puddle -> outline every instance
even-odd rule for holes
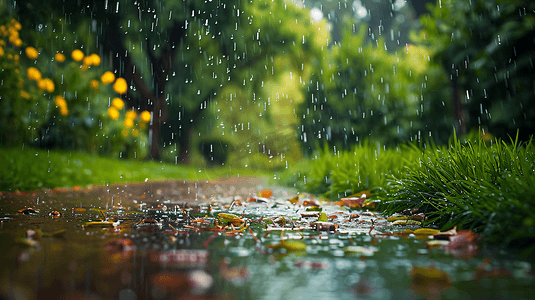
[[[358,298],[383,299],[429,298],[434,299],[530,299],[535,281],[529,263],[515,260],[506,253],[496,254],[485,248],[458,258],[439,247],[431,247],[432,235],[399,234],[409,228],[416,229],[420,226],[394,226],[380,215],[367,214],[335,205],[321,205],[322,212],[306,211],[307,207],[292,204],[284,199],[273,201],[258,198],[256,202],[232,203],[217,201],[192,209],[184,210],[180,207],[171,205],[164,211],[161,206],[141,205],[145,211],[132,211],[127,206],[101,212],[94,207],[78,209],[61,205],[63,199],[58,199],[45,209],[25,215],[15,213],[20,207],[16,201],[3,199],[0,230],[0,299],[47,299],[51,298],[84,299],[352,299]],[[236,215],[237,221],[219,218],[221,212]],[[322,213],[330,218],[325,222],[316,222]],[[98,221],[105,216],[108,223],[86,223]],[[53,216],[52,211],[59,211],[60,217]],[[98,203],[95,198],[85,203]]]

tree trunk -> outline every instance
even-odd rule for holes
[[[185,164],[189,164],[190,160],[191,142],[191,138],[193,131],[194,128],[192,124],[188,128],[184,128],[184,129],[179,136],[178,142],[177,143],[179,147],[179,153],[177,158],[178,162]]]

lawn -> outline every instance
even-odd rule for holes
[[[238,169],[228,166],[201,168],[151,161],[129,160],[103,157],[71,151],[45,150],[38,150],[26,147],[22,149],[8,148],[0,148],[0,159],[3,163],[0,173],[0,191],[33,190],[45,187],[49,188],[97,185],[103,185],[124,182],[137,182],[174,179],[197,180],[210,180],[223,177],[238,176],[252,176],[261,177],[268,176],[266,172],[250,169]]]

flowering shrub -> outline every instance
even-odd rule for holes
[[[74,149],[111,156],[127,156],[142,158],[146,155],[146,128],[151,116],[149,112],[138,113],[134,110],[125,108],[125,103],[119,96],[127,93],[128,85],[125,79],[116,77],[113,73],[102,69],[100,56],[95,53],[90,53],[81,46],[70,52],[56,49],[45,49],[31,45],[21,39],[22,25],[14,19],[7,19],[0,17],[0,66],[3,70],[0,85],[0,144],[12,145],[26,142],[39,147],[56,147]],[[114,93],[121,94],[114,97]]]

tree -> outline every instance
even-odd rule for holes
[[[424,47],[408,46],[391,54],[387,51],[383,39],[378,39],[376,43],[366,43],[367,30],[364,24],[355,35],[349,30],[345,31],[341,43],[333,48],[329,55],[318,61],[318,65],[312,79],[306,89],[306,102],[300,106],[302,141],[306,152],[310,153],[327,145],[338,150],[349,150],[355,145],[366,140],[389,146],[396,145],[402,141],[418,139],[428,136],[440,136],[444,129],[450,124],[440,106],[440,98],[431,90],[444,79],[442,72],[436,72],[436,66],[429,63],[429,54]],[[434,121],[428,125],[423,122]]]
[[[233,1],[226,3],[215,1],[138,1],[133,4],[129,1],[118,1],[114,6],[105,1],[97,1],[75,5],[58,0],[50,2],[46,5],[55,9],[58,15],[64,15],[75,23],[82,19],[93,19],[99,47],[117,75],[125,78],[131,87],[125,99],[128,106],[141,110],[147,109],[152,112],[152,120],[149,127],[150,145],[150,154],[154,159],[160,158],[161,128],[168,120],[178,124],[177,140],[180,150],[178,161],[189,162],[191,132],[223,87],[230,84],[237,85],[241,83],[251,87],[247,92],[259,94],[265,81],[278,74],[271,74],[272,58],[278,55],[290,56],[293,69],[301,73],[308,60],[319,48],[314,42],[314,31],[307,11],[293,4],[280,0],[270,2],[260,1]],[[168,105],[173,105],[178,115],[169,116]]]
[[[531,1],[478,0],[469,2],[453,0],[445,0],[438,4],[428,6],[430,14],[420,17],[423,27],[418,41],[427,45],[435,52],[432,59],[441,64],[449,75],[453,94],[452,100],[457,130],[463,132],[480,127],[486,127],[493,135],[503,138],[516,135],[518,129],[522,140],[527,140],[535,129],[535,109],[531,103],[535,88],[533,82],[535,53],[533,52],[535,40],[535,3]]]

